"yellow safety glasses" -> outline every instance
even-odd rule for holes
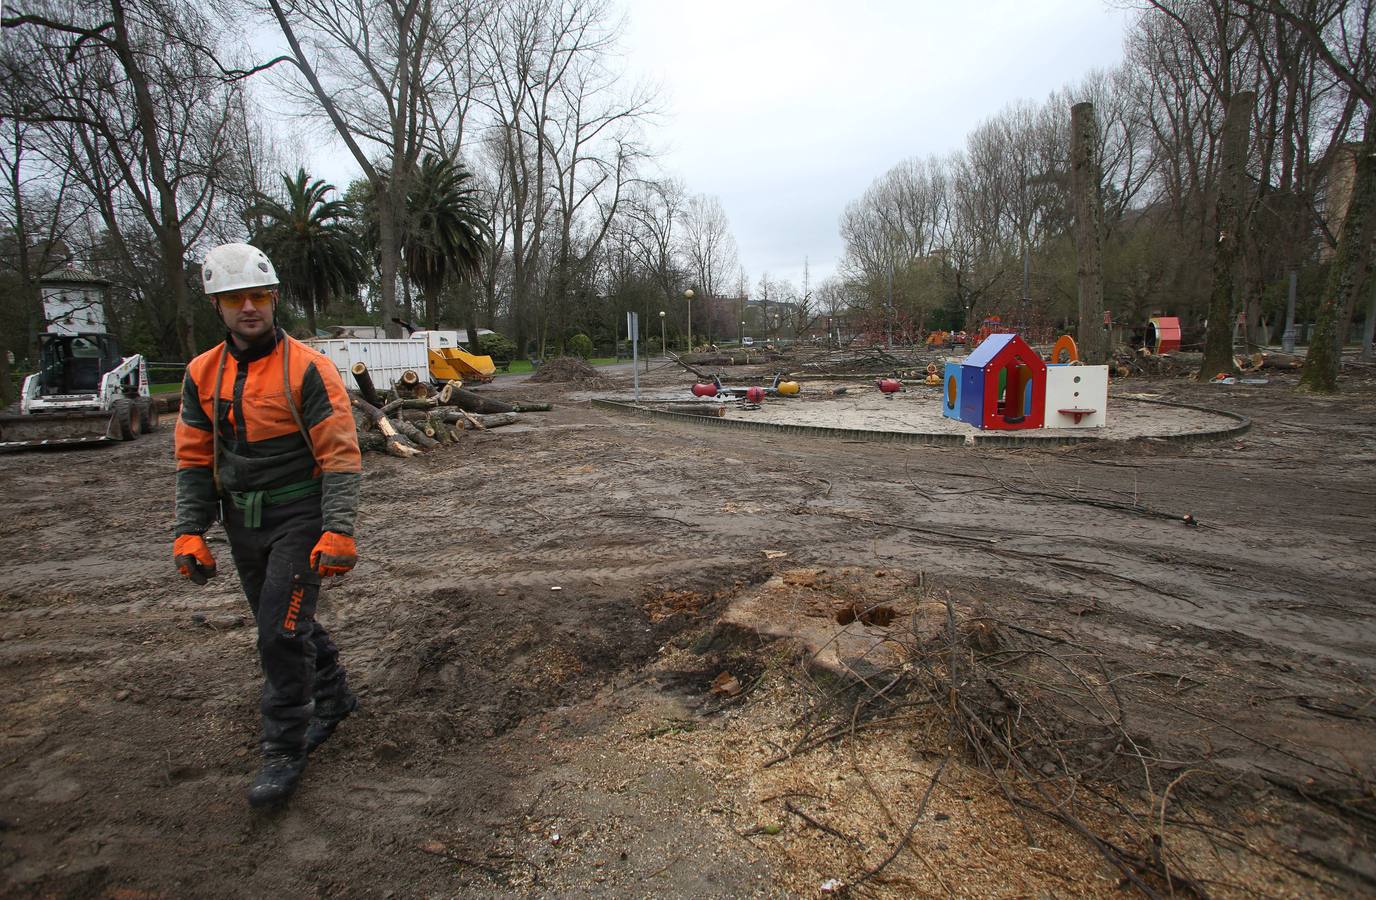
[[[269,289],[260,288],[225,292],[213,295],[213,299],[224,307],[231,309],[240,309],[247,303],[251,302],[254,307],[262,307],[273,303],[276,298],[276,291]]]

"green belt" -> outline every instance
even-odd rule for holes
[[[264,506],[276,505],[321,493],[321,481],[317,478],[272,489],[240,492],[232,491],[226,492],[236,508],[244,513],[244,525],[250,528],[260,528],[262,521],[262,510]]]

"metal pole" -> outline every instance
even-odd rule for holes
[[[638,358],[638,329],[637,314],[632,311],[627,313],[628,333],[631,335],[634,391],[634,400],[635,404],[640,404],[640,392]]]
[[[1282,340],[1282,347],[1285,353],[1294,353],[1296,337],[1295,317],[1297,288],[1297,272],[1292,269],[1289,273],[1289,280],[1286,319]]]

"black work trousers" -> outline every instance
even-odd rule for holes
[[[321,578],[309,569],[309,555],[323,532],[319,495],[280,504],[263,507],[261,527],[251,529],[244,524],[243,513],[227,500],[223,505],[223,518],[235,564],[257,625],[257,645],[265,681],[261,701],[263,752],[268,754],[304,752],[306,728],[317,707],[333,708],[348,695],[345,673],[338,660],[338,650],[330,636],[315,618]]]

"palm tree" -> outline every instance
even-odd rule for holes
[[[312,181],[301,167],[294,178],[282,174],[286,195],[285,203],[261,194],[245,214],[247,218],[258,217],[264,222],[249,241],[263,250],[272,260],[285,294],[300,304],[306,315],[308,329],[315,334],[317,310],[324,311],[332,298],[357,291],[366,278],[366,264],[353,223],[355,218],[350,204],[342,200],[326,200],[327,195],[336,189],[320,179]]]
[[[427,328],[434,329],[438,324],[439,296],[446,284],[477,275],[490,237],[477,190],[467,183],[473,176],[462,164],[427,153],[407,190],[406,223],[403,230],[402,251],[408,277],[420,291],[424,302]],[[477,341],[475,332],[470,338],[470,345]]]

